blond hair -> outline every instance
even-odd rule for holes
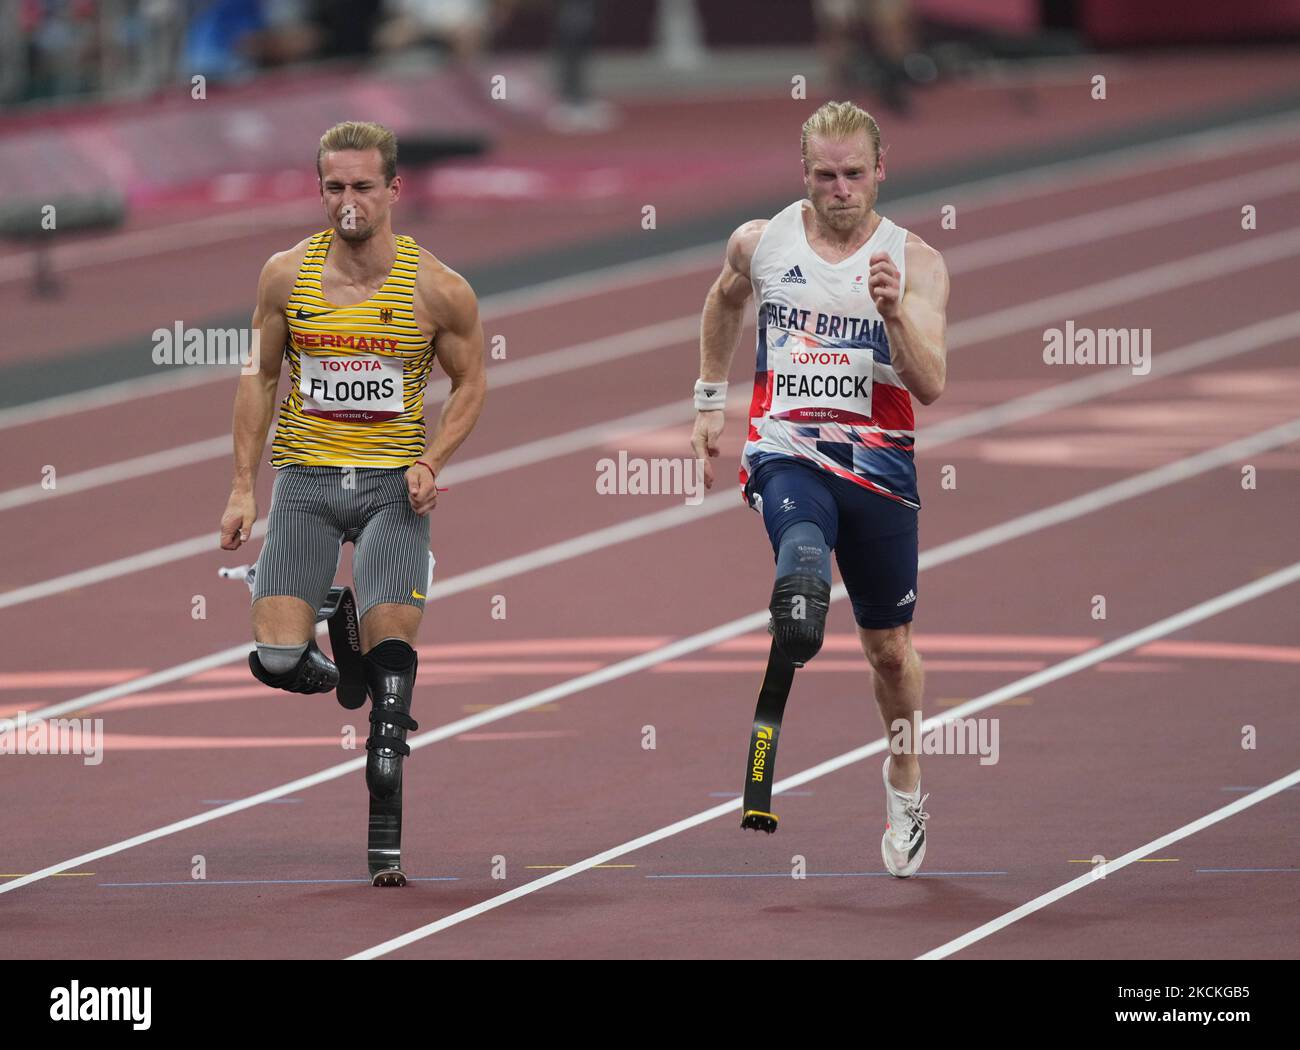
[[[866,111],[849,101],[831,101],[823,104],[803,123],[801,139],[801,155],[806,167],[808,159],[808,143],[813,134],[827,139],[842,140],[862,133],[866,134],[872,146],[874,158],[878,160],[880,155],[880,129],[874,118]]]
[[[320,137],[317,159],[318,176],[323,178],[322,161],[325,153],[347,150],[367,151],[373,149],[379,149],[386,186],[396,176],[397,140],[393,132],[382,125],[370,122],[344,121],[330,128]]]

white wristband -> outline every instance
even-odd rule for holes
[[[728,386],[728,382],[707,382],[703,380],[697,380],[694,389],[694,405],[697,411],[703,411],[724,410]]]

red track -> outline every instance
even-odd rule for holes
[[[983,714],[1000,719],[1000,762],[930,757],[923,768],[932,819],[925,878],[900,883],[881,874],[879,757],[868,758],[776,799],[782,829],[772,838],[740,832],[732,812],[402,947],[396,956],[918,956],[1086,872],[1094,855],[1116,858],[1296,770],[1297,589],[1292,584]],[[0,895],[5,956],[338,957],[359,952],[723,802],[737,789],[765,643],[756,632],[474,728],[416,751],[407,770],[407,867],[417,879],[402,893],[376,893],[364,881],[365,792],[359,772],[91,861]],[[1093,399],[920,453],[923,551],[1295,418],[1300,392],[1294,337],[1167,376],[1161,355],[1293,311],[1297,248],[1132,300],[1074,311],[953,350],[946,396],[918,415],[922,439],[943,423],[1105,370],[1043,366],[1041,329],[1057,324],[1152,328],[1154,376]],[[927,669],[926,714],[933,714],[1289,565],[1294,559],[1300,441],[1252,455],[1259,488],[1243,492],[1238,461],[924,571],[915,628]],[[430,605],[414,714],[432,729],[759,610],[768,598],[770,551],[759,522],[737,499],[723,511],[450,595]],[[0,712],[30,711],[245,642],[247,592],[218,580],[215,535],[228,464],[210,461],[6,511],[5,589],[21,587],[212,531],[212,551],[0,610],[12,654],[0,679]],[[341,726],[365,724],[326,698],[270,695],[236,662],[76,713],[105,719],[105,759],[5,757],[0,772],[10,810],[0,875],[30,873],[356,758],[339,746]],[[1293,955],[1299,934],[1294,829],[1299,795],[1294,787],[1164,849],[961,951],[960,957],[1261,957]],[[596,460],[607,455],[684,455],[686,423],[619,437],[518,470],[453,484],[434,517],[440,580],[676,505],[680,497],[596,496]],[[1140,231],[1108,228],[1088,243],[1052,250],[955,274],[951,326],[1215,249],[1227,251],[1300,229],[1300,189],[1222,205]],[[691,340],[496,390],[462,461],[686,398],[696,361]],[[220,434],[228,424],[231,390],[212,384],[11,429],[0,485],[27,485],[50,463],[63,475]],[[1300,144],[1277,142],[985,203],[954,193],[959,229],[940,230],[935,214],[892,214],[955,259],[961,246],[1300,159]],[[779,775],[791,775],[875,738],[879,730],[846,604],[835,605],[827,649],[796,681],[782,744]],[[712,265],[488,320],[488,334],[506,334],[511,361],[698,312]],[[720,471],[730,501],[744,408],[734,396]],[[1258,204],[1259,230],[1239,229],[1244,203]],[[742,349],[732,378],[743,388],[750,352]],[[945,464],[956,466],[957,489],[938,486]],[[207,619],[191,618],[193,596],[206,596]],[[1106,596],[1107,620],[1089,615],[1096,594]],[[1243,725],[1255,726],[1257,748],[1241,748]],[[190,877],[195,855],[205,857],[206,881]],[[506,596],[506,620],[491,617],[496,594]],[[812,878],[788,877],[796,854]]]

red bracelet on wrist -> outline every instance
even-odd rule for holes
[[[424,466],[429,470],[431,475],[436,482],[436,473],[428,463],[420,459],[416,459],[412,465],[418,464]]]

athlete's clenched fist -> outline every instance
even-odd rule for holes
[[[249,539],[257,514],[255,498],[251,490],[238,489],[232,491],[225,511],[222,516],[220,529],[221,533],[220,542],[221,549],[236,550]]]
[[[901,298],[900,275],[890,256],[883,252],[876,252],[870,258],[870,269],[868,283],[868,289],[881,316],[885,318],[892,318],[897,316]]]
[[[410,508],[418,515],[425,516],[433,510],[436,504],[438,490],[435,476],[431,467],[422,460],[416,460],[405,473]]]

